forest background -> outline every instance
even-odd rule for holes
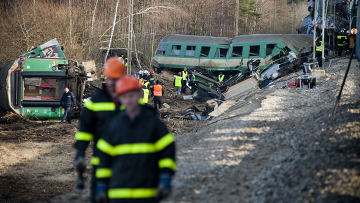
[[[212,36],[232,37],[240,34],[297,33],[296,29],[300,26],[302,19],[308,15],[306,0],[133,0],[134,5],[133,12],[133,48],[141,59],[142,66],[148,66],[160,40],[164,35],[173,34],[182,34]],[[0,67],[7,61],[13,60],[21,54],[26,52],[32,48],[46,42],[51,39],[56,38],[65,49],[64,52],[67,57],[79,61],[104,59],[104,51],[100,49],[108,46],[117,0],[1,0],[0,5]],[[129,0],[119,0],[118,14],[111,47],[122,48],[127,48],[128,42],[128,32]]]

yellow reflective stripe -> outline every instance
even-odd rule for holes
[[[99,178],[108,178],[112,176],[112,170],[108,168],[98,168],[96,171],[96,177]]]
[[[175,139],[174,138],[172,134],[169,133],[167,134],[160,139],[155,143],[155,147],[157,151],[161,151],[162,150],[170,144],[174,142]]]
[[[84,104],[85,107],[92,111],[114,111],[116,107],[115,103],[111,102],[94,102],[96,103],[92,102],[89,98]]]
[[[155,144],[151,143],[142,143],[126,144],[122,144],[114,146],[113,146],[104,140],[100,138],[97,144],[97,148],[103,152],[112,156],[128,154],[149,153],[154,153],[162,150],[170,144],[174,142],[174,137],[169,133],[158,140]]]
[[[93,138],[93,134],[86,132],[78,131],[77,133],[76,131],[75,138],[76,140],[81,141],[91,141]]]
[[[108,197],[111,199],[127,198],[127,199],[146,198],[155,198],[157,195],[157,189],[153,188],[136,188],[138,189],[123,188],[119,189],[115,188],[113,189],[109,189],[108,192]]]
[[[156,150],[155,146],[151,143],[137,143],[135,144],[126,144],[116,145],[113,149],[112,153],[114,154],[112,155],[120,155],[129,154],[148,153],[155,153],[156,151]]]
[[[175,171],[176,169],[176,164],[174,160],[169,158],[163,158],[165,159],[160,159],[159,162],[159,168],[169,168]]]
[[[91,160],[91,164],[96,166],[100,164],[100,160],[99,157],[92,157]]]
[[[97,148],[103,152],[110,155],[113,155],[113,149],[114,147],[110,144],[104,140],[100,138],[97,143]]]

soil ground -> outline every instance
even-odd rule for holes
[[[316,89],[302,89],[290,87],[282,88],[290,82],[294,82],[295,77],[301,73],[295,73],[274,81],[276,86],[256,91],[242,99],[236,100],[235,104],[223,114],[210,121],[192,121],[168,118],[164,120],[176,136],[178,171],[173,182],[173,193],[165,202],[360,202],[360,71],[358,62],[354,60],[349,74],[337,114],[331,115],[348,60],[344,58],[333,59],[330,67],[325,63],[326,76],[318,80]],[[37,200],[48,202],[83,202],[88,200],[88,190],[81,192],[74,190],[76,176],[72,163],[74,152],[72,146],[77,124],[76,119],[71,125],[60,124],[56,121],[31,121],[11,115],[5,115],[0,120],[0,200],[12,202],[31,202]],[[204,104],[194,101],[172,100],[172,92],[167,85],[165,102],[171,106],[173,115],[181,115],[185,110],[193,105],[200,107]],[[172,75],[164,73],[160,76],[168,85],[171,81]]]

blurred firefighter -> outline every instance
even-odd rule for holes
[[[170,194],[171,190],[171,180],[176,170],[175,153],[175,141],[173,135],[170,134],[164,123],[160,120],[156,111],[151,107],[147,105],[141,105],[137,102],[142,96],[141,87],[136,78],[130,76],[126,76],[117,82],[116,87],[116,92],[124,110],[113,118],[104,134],[97,143],[97,147],[99,150],[100,164],[96,172],[97,181],[96,194],[98,202],[158,202]]]
[[[343,51],[347,44],[348,38],[346,34],[345,35],[345,30],[343,29],[337,36],[337,46],[338,56],[341,56]]]
[[[96,146],[102,132],[106,129],[106,125],[117,112],[119,111],[120,105],[116,98],[115,87],[116,81],[125,75],[125,64],[115,57],[108,60],[104,66],[103,73],[106,78],[102,89],[97,90],[84,104],[84,107],[80,115],[79,128],[75,136],[76,141],[74,145],[77,151],[74,163],[76,168],[79,169],[85,165],[84,156],[85,158],[85,152],[90,142],[93,141],[93,156],[91,159],[91,163],[93,167],[90,191],[91,193],[91,201],[95,202],[96,183],[95,174],[96,168],[100,162],[98,156],[98,150]]]
[[[181,95],[182,83],[182,79],[181,74],[182,76],[181,72],[179,72],[177,77],[175,74],[174,84],[175,88],[175,95],[176,97]]]
[[[188,77],[188,73],[187,68],[184,68],[183,72],[182,70],[182,91],[181,89],[182,93],[185,93],[186,89],[186,85]]]
[[[64,114],[62,118],[61,123],[63,123],[66,118],[67,123],[71,124],[71,109],[76,105],[76,101],[74,96],[72,92],[70,91],[68,87],[67,86],[64,90],[64,92],[60,101],[60,105],[64,110]]]
[[[223,82],[224,78],[225,77],[223,73],[221,72],[218,76],[218,80],[221,84]]]
[[[320,68],[321,66],[322,68],[322,52],[324,48],[323,42],[321,40],[317,40],[316,43],[316,58],[318,62]]]
[[[154,103],[154,107],[156,110],[161,108],[162,106],[162,99],[161,99],[164,94],[164,90],[158,79],[156,82],[156,85],[154,85],[153,92],[154,97],[153,99]]]

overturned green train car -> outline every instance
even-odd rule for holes
[[[80,107],[83,96],[86,78],[86,73],[83,66],[79,65],[76,61],[66,59],[56,39],[54,39],[22,55],[19,59],[8,63],[3,66],[0,71],[0,109],[8,111],[12,111],[23,116],[29,116],[47,119],[61,118],[63,114],[59,104],[65,87],[69,87],[76,97],[78,107]]]
[[[272,58],[280,54],[290,54],[296,58],[300,58],[304,54],[310,53],[312,49],[312,37],[308,35],[288,34],[256,34],[252,35],[241,35],[233,38],[217,37],[182,35],[169,35],[165,36],[161,39],[154,57],[152,61],[154,68],[158,70],[165,69],[182,69],[186,67],[190,68],[199,67],[209,70],[220,71],[232,71],[236,70],[241,71],[246,68],[248,60],[260,60],[260,68],[263,69],[269,66],[272,62]]]

